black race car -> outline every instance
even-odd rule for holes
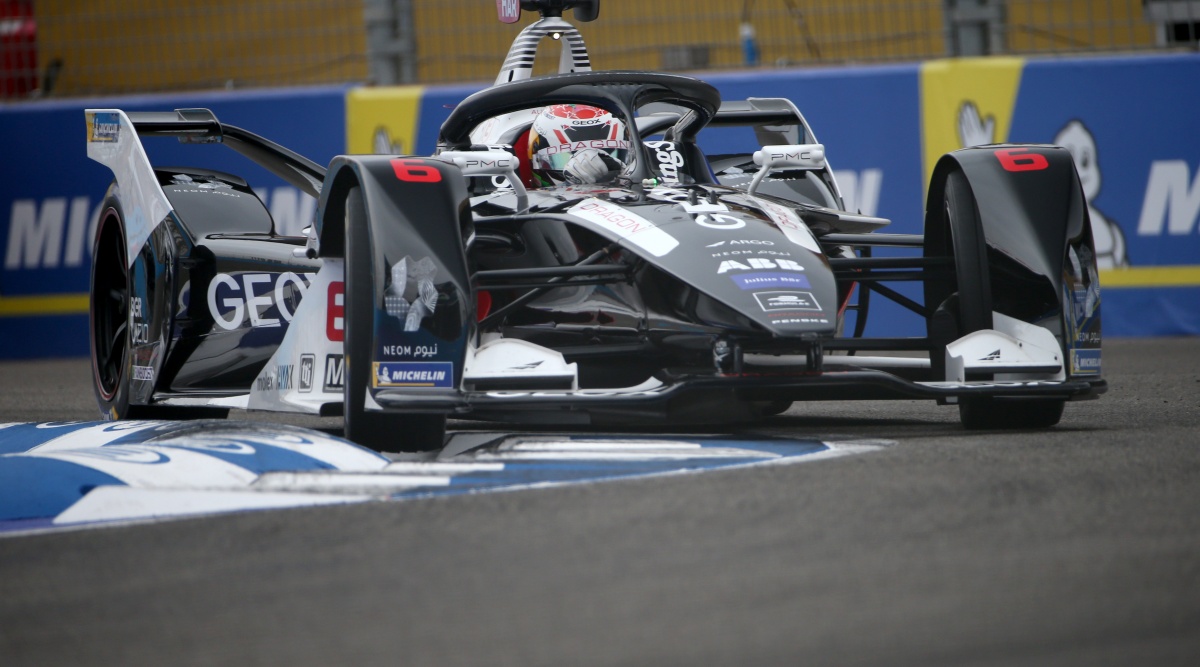
[[[515,41],[497,84],[465,99],[443,124],[436,156],[338,156],[327,169],[200,109],[148,115],[89,109],[89,155],[112,167],[116,177],[99,221],[92,276],[92,355],[98,402],[108,418],[209,415],[235,408],[345,415],[346,437],[379,450],[428,449],[442,446],[447,417],[545,423],[715,423],[750,420],[781,412],[795,400],[926,398],[958,406],[966,428],[1044,428],[1059,422],[1065,401],[1095,398],[1107,389],[1100,373],[1099,284],[1086,204],[1069,152],[1049,145],[999,145],[960,150],[942,157],[930,182],[924,235],[881,234],[888,221],[847,212],[821,146],[796,106],[784,98],[723,102],[713,87],[695,78],[651,72],[591,71],[581,37],[560,15],[572,7],[595,19],[598,2],[522,0],[521,7],[543,12]],[[266,209],[242,179],[212,170],[150,167],[139,137],[160,135],[229,145],[320,200],[316,220],[303,237],[278,237]],[[924,337],[864,338],[871,296],[893,299],[924,323]],[[734,155],[705,156],[696,139],[707,127],[752,126],[760,143]],[[545,35],[565,39],[562,74],[531,77],[532,53]],[[554,138],[539,122],[556,113],[582,131],[601,124],[607,134]],[[563,147],[587,148],[595,182],[572,172]],[[894,289],[898,281],[920,281],[921,302]],[[908,256],[874,256],[883,247],[909,249]],[[843,331],[847,311],[856,312],[854,331]]]

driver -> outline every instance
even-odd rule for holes
[[[560,104],[544,108],[534,121],[529,136],[528,148],[535,187],[546,187],[564,183],[579,184],[607,183],[614,180],[623,169],[631,146],[625,124],[606,110],[592,106],[576,104]]]

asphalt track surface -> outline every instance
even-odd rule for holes
[[[801,464],[405,502],[253,513],[0,539],[0,665],[974,665],[1200,665],[1200,338],[1106,341],[1104,365],[1111,391],[1099,401],[1069,404],[1062,425],[1049,431],[965,433],[954,409],[923,402],[806,403],[751,430],[757,434],[883,438],[899,443],[880,452]],[[86,360],[0,364],[0,421],[95,419]],[[300,418],[289,423],[330,428],[336,421]]]

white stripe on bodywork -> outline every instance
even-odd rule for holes
[[[808,227],[795,210],[760,198],[755,198],[751,200],[762,209],[781,230],[790,241],[815,253],[822,254],[823,251]]]
[[[155,228],[172,212],[172,208],[154,173],[153,169],[132,123],[124,112],[118,109],[89,109],[85,111],[88,128],[87,156],[113,170],[119,189],[127,244],[126,253],[127,267],[131,267],[143,246]],[[119,128],[116,140],[96,140],[92,129],[96,114],[113,114],[118,118]]]
[[[595,198],[590,198],[573,206],[568,212],[573,215],[631,242],[657,257],[662,257],[679,245],[679,241],[658,227],[652,222],[612,202],[608,202]]]

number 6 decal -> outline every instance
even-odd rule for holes
[[[1034,171],[1047,169],[1049,165],[1048,161],[1043,155],[1031,152],[1029,148],[1009,148],[998,150],[994,153],[1004,169],[1011,172]]]
[[[440,182],[442,178],[440,171],[418,160],[408,159],[394,159],[390,161],[396,176],[399,180],[407,182],[429,183]]]

